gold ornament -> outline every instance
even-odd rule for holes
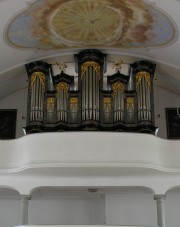
[[[134,110],[134,97],[127,97],[127,110]]]
[[[103,108],[104,110],[109,109],[107,110],[111,111],[111,98],[107,97],[104,97],[103,102]]]
[[[70,98],[70,110],[74,109],[73,108],[74,106],[77,110],[78,106],[78,98],[77,97],[74,97]]]
[[[136,90],[138,88],[140,81],[141,83],[142,78],[145,78],[146,81],[150,90],[151,86],[150,75],[149,73],[145,71],[140,71],[142,72],[138,72],[136,75]]]
[[[121,66],[124,62],[121,60],[117,60],[112,64],[112,68],[115,68],[116,72],[121,70],[122,67]]]
[[[60,71],[61,72],[65,72],[67,68],[67,65],[65,63],[57,62],[53,65],[57,65]]]
[[[54,110],[55,99],[52,97],[48,97],[47,100],[47,110]]]
[[[81,81],[84,75],[88,69],[89,66],[92,66],[94,69],[96,73],[96,77],[97,75],[100,80],[100,65],[97,63],[93,61],[88,61],[84,63],[83,63],[81,67]]]
[[[69,85],[68,84],[64,82],[61,82],[56,85],[56,89],[58,93],[61,91],[65,91],[63,92],[68,93],[69,87]]]
[[[34,72],[31,76],[31,89],[32,87],[33,86],[36,79],[38,78],[43,86],[44,88],[45,84],[45,74],[41,72]]]
[[[112,87],[113,93],[113,97],[116,93],[118,89],[123,95],[125,89],[125,85],[124,84],[120,82],[117,82],[113,84]]]

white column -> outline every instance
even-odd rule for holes
[[[157,223],[159,227],[165,227],[165,209],[164,204],[166,196],[164,195],[155,195],[154,197],[154,201],[155,199],[157,203]]]
[[[27,195],[22,195],[20,196],[21,204],[21,225],[25,225],[28,224],[28,201],[31,200],[31,196]]]

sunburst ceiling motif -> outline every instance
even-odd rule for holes
[[[142,0],[52,0],[37,0],[32,2],[28,8],[18,14],[10,23],[6,32],[8,41],[16,47],[25,48],[29,48],[45,50],[54,50],[77,47],[110,47],[123,48],[156,47],[165,45],[171,42],[175,35],[175,30],[173,25],[166,15],[165,15],[153,6],[153,5]]]

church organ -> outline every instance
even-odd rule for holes
[[[75,55],[75,70],[78,75],[78,89],[74,89],[74,76],[67,75],[63,70],[57,75],[53,75],[53,69],[52,65],[41,61],[32,62],[26,65],[26,70],[29,78],[28,93],[28,108],[26,132],[28,133],[39,132],[83,130],[106,131],[144,132],[155,133],[154,118],[153,89],[153,78],[155,70],[155,64],[144,60],[135,62],[129,65],[129,75],[123,75],[119,69],[115,74],[107,76],[107,89],[104,89],[104,75],[106,71],[106,55],[97,50],[85,50]]]

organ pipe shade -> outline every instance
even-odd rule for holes
[[[30,122],[37,121],[43,122],[43,115],[44,111],[43,106],[44,101],[45,83],[45,74],[41,72],[34,72],[31,76],[31,84],[30,89],[31,95],[30,118]]]
[[[78,97],[71,97],[69,103],[70,101],[70,113],[71,123],[77,123],[77,119],[78,109]]]
[[[120,121],[124,121],[124,97],[125,85],[122,83],[118,81],[119,82],[117,82],[113,84],[112,85],[113,94],[114,110],[114,122]]]
[[[54,118],[55,104],[55,98],[53,97],[48,97],[47,100],[47,123],[54,123]]]
[[[143,120],[151,121],[151,82],[150,75],[149,73],[145,71],[141,71],[136,74],[136,90],[137,94],[138,110],[138,121],[145,121]]]
[[[126,107],[127,121],[129,123],[134,123],[134,119],[135,121],[134,116],[135,105],[135,101],[134,97],[127,97],[126,102]]]
[[[57,109],[57,119],[58,123],[59,121],[63,122],[67,122],[68,114],[68,98],[69,90],[69,86],[68,84],[64,82],[61,82],[56,85],[56,93]]]
[[[99,86],[100,74],[100,65],[97,63],[93,61],[90,61],[83,63],[81,66],[82,94],[82,119],[83,121],[88,120],[94,120],[99,121],[99,104],[100,90]]]
[[[112,102],[110,97],[104,97],[103,100],[103,106],[104,120],[105,123],[109,123],[111,119],[111,110],[112,106],[111,108]]]

